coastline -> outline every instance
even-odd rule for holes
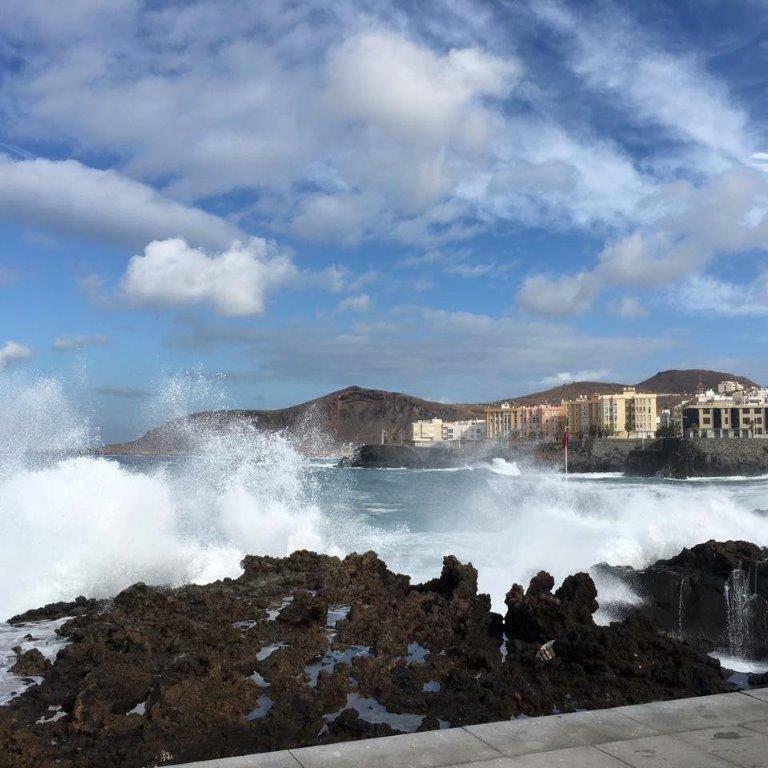
[[[650,441],[589,438],[582,441],[573,440],[569,448],[569,470],[580,473],[620,472],[633,477],[666,477],[680,479],[702,477],[762,476],[768,473],[768,440],[744,438],[710,439],[661,438]],[[560,443],[529,443],[521,442],[503,445],[498,443],[473,445],[466,445],[461,449],[440,446],[432,447],[416,447],[404,445],[365,445],[358,447],[350,458],[341,460],[339,466],[371,468],[400,468],[413,469],[459,467],[478,461],[490,461],[496,458],[517,462],[523,466],[545,466],[557,471],[562,469],[563,455]]]

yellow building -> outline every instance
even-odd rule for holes
[[[586,396],[565,402],[567,424],[571,433],[580,436],[604,436],[620,438],[642,438],[655,436],[657,425],[657,403],[655,394],[639,393],[629,386],[620,393]]]
[[[523,410],[521,406],[515,406],[503,401],[499,406],[486,408],[485,412],[486,432],[486,439],[496,439],[521,437],[523,426]]]

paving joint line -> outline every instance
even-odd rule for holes
[[[601,748],[598,744],[588,745],[605,755],[609,757],[630,768],[637,768],[621,758],[614,755]],[[631,739],[624,739],[620,741],[631,741]]]
[[[459,728],[463,731],[476,739],[497,753],[498,756],[505,757],[509,756],[502,752],[491,744],[476,734],[468,730],[467,726],[460,726]],[[487,760],[497,759],[495,756],[490,758],[482,758],[480,762]],[[486,723],[480,723],[476,725],[481,725]],[[505,721],[494,721],[497,722],[507,722]]]
[[[287,751],[300,768],[305,768],[305,766],[304,765],[294,753],[293,749],[289,749],[285,751]]]
[[[748,697],[753,700],[760,701],[768,706],[768,702],[767,702],[763,699],[757,696],[754,696],[751,692],[746,690],[743,690],[738,692]]]

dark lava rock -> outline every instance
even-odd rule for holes
[[[668,632],[678,634],[704,646],[729,648],[735,654],[756,657],[768,656],[768,549],[743,541],[709,542],[686,548],[669,560],[661,560],[642,570],[620,567],[599,566],[601,570],[625,582],[646,600],[645,604],[634,610],[648,617],[655,625]]]
[[[105,602],[79,596],[74,601],[66,602],[57,602],[49,604],[41,608],[30,610],[10,618],[7,623],[12,625],[37,621],[48,620],[52,620],[79,615],[96,608]]]
[[[19,647],[13,649],[17,654],[17,659],[10,671],[19,676],[41,676],[51,667],[51,663],[38,649],[34,648],[22,653]]]
[[[517,585],[510,590],[506,618],[492,611],[489,596],[477,593],[477,571],[453,557],[446,557],[439,578],[414,586],[407,576],[392,573],[373,551],[338,559],[301,550],[286,558],[245,557],[241,578],[173,589],[134,584],[106,604],[89,605],[58,631],[70,641],[38,684],[0,710],[0,768],[128,768],[209,759],[395,733],[395,726],[424,730],[447,722],[455,726],[514,717],[712,693],[730,689],[718,665],[686,644],[663,634],[642,616],[600,628],[591,619],[597,605],[594,585],[587,574],[572,575],[553,593],[554,580],[543,572],[534,577],[527,592]],[[536,655],[541,643],[553,640],[554,657],[546,662]],[[501,652],[504,629],[507,634],[505,658]]]

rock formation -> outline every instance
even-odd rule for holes
[[[245,557],[243,576],[206,585],[171,589],[135,584],[104,604],[66,604],[45,610],[46,619],[81,611],[58,630],[69,640],[42,680],[0,710],[0,767],[71,768],[130,768],[211,758],[532,715],[719,692],[729,688],[719,665],[683,642],[659,633],[646,618],[637,617],[606,627],[595,626],[591,616],[597,607],[595,587],[588,574],[571,575],[555,592],[553,578],[542,571],[525,590],[516,584],[508,593],[506,617],[493,612],[488,595],[478,594],[476,569],[446,556],[439,578],[413,586],[408,577],[391,572],[373,552],[340,559],[302,551],[285,558]]]
[[[711,541],[684,549],[676,557],[659,561],[644,569],[599,567],[629,584],[646,602],[635,611],[643,614],[656,626],[705,646],[726,649],[735,655],[758,657],[768,656],[768,549],[743,541]]]

